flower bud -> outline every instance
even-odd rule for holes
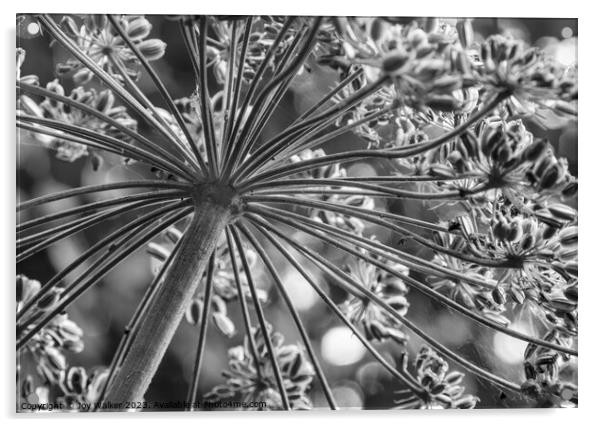
[[[558,311],[563,312],[569,312],[574,311],[577,307],[577,303],[573,301],[569,301],[568,299],[558,298],[554,298],[548,302],[548,305],[552,308]]]
[[[213,317],[214,323],[220,332],[227,337],[230,338],[235,334],[236,330],[234,325],[232,321],[224,314],[219,312],[217,313],[213,313]]]
[[[449,93],[462,87],[462,80],[459,76],[445,75],[438,78],[433,82],[432,87],[435,91],[438,91],[444,93]]]
[[[147,60],[152,61],[160,59],[164,55],[166,47],[166,43],[158,39],[151,39],[140,42],[137,46],[141,53]]]
[[[459,19],[456,26],[458,37],[463,48],[468,48],[473,44],[474,40],[474,31],[473,31],[471,19],[467,18],[465,19]]]
[[[171,243],[176,244],[180,239],[182,236],[184,234],[175,227],[169,227],[165,232],[165,236],[169,239]]]
[[[392,74],[400,70],[404,66],[408,59],[408,55],[405,51],[397,50],[399,51],[392,52],[387,56],[383,59],[382,66],[383,71],[388,74]]]
[[[548,147],[548,143],[543,140],[539,140],[525,148],[521,156],[526,160],[533,162],[537,161],[545,152]]]
[[[562,190],[561,193],[564,198],[571,198],[578,194],[578,185],[577,181],[573,180],[566,184],[565,186]]]
[[[458,409],[473,409],[476,405],[478,403],[478,399],[474,396],[470,395],[466,395],[459,399],[454,402],[454,407]]]
[[[153,257],[158,260],[162,262],[164,262],[168,259],[170,255],[170,251],[161,245],[154,242],[150,242],[147,247],[147,253],[148,253]]]
[[[564,270],[570,275],[574,277],[578,277],[578,263],[574,261],[571,261],[564,264]]]
[[[92,79],[93,75],[93,74],[89,69],[85,68],[80,68],[77,72],[76,71],[72,77],[75,84],[79,86],[85,85],[87,83]]]
[[[150,34],[152,27],[150,23],[146,18],[140,17],[128,22],[127,27],[127,33],[128,37],[135,41],[141,40],[145,38]]]
[[[558,234],[559,240],[561,245],[571,247],[577,245],[578,239],[578,226],[569,226],[571,227],[566,227],[561,230]]]
[[[53,288],[52,290],[38,300],[37,307],[43,311],[47,311],[51,309],[58,301],[60,298],[61,292],[58,288]]]
[[[529,234],[525,234],[520,242],[519,246],[522,251],[527,251],[532,248],[535,242],[533,235]]]
[[[577,257],[578,253],[578,249],[577,248],[567,247],[563,247],[557,252],[557,256],[559,260],[564,261],[569,261],[573,260]]]
[[[524,303],[525,297],[525,293],[519,288],[513,287],[511,288],[510,289],[510,295],[513,301],[519,305]]]
[[[460,136],[461,146],[467,154],[469,158],[474,158],[478,156],[479,152],[479,142],[475,134],[470,130]]]
[[[16,298],[17,302],[26,302],[39,292],[41,285],[39,281],[30,279],[23,275],[18,275],[16,279]]]
[[[115,99],[113,92],[107,89],[100,92],[98,98],[96,106],[97,110],[106,114],[113,107]]]
[[[84,393],[87,382],[87,373],[83,367],[70,367],[67,372],[65,380],[68,389],[73,393],[80,395]]]
[[[459,109],[462,105],[458,99],[451,95],[438,95],[432,94],[427,97],[425,104],[435,110],[445,112],[452,112]]]
[[[501,305],[505,304],[506,300],[506,295],[504,289],[499,286],[497,286],[492,292],[492,297],[494,301],[496,304]]]
[[[200,322],[202,311],[202,301],[196,297],[189,306],[186,312],[185,316],[188,323],[194,326],[198,325]]]
[[[567,299],[571,301],[577,302],[578,300],[578,285],[574,285],[569,287],[564,290],[564,294]]]
[[[549,189],[553,187],[560,179],[562,174],[560,166],[556,163],[552,163],[543,173],[541,179],[539,183],[542,189]]]
[[[423,45],[427,43],[427,36],[425,32],[421,29],[414,29],[409,33],[407,37],[410,42],[414,48],[416,48]]]
[[[60,28],[71,38],[77,38],[79,35],[79,30],[76,23],[74,19],[68,16],[64,16],[61,20],[59,24]]]
[[[577,212],[572,208],[566,205],[562,204],[553,204],[548,206],[548,209],[553,216],[559,220],[570,221],[574,220],[577,216]]]

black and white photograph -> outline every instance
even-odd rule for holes
[[[441,409],[467,417],[481,409],[578,408],[578,20],[567,4],[565,17],[507,16],[438,16],[436,7],[426,16],[341,15],[205,14],[183,7],[192,14],[145,14],[142,2],[138,14],[109,13],[17,13],[16,17],[16,139],[4,143],[16,146],[16,203],[7,202],[16,219],[16,266],[15,347],[7,350],[17,372],[12,412],[40,418],[50,413],[385,410],[402,422],[407,411]]]

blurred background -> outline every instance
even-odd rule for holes
[[[296,271],[274,252],[272,256],[303,319],[340,407],[380,409],[394,407],[395,392],[401,388],[314,294]],[[81,297],[69,310],[69,314],[84,330],[85,349],[80,354],[68,354],[68,364],[89,367],[109,365],[124,328],[152,277],[150,256],[142,250],[137,252]],[[522,365],[523,343],[480,328],[416,293],[410,293],[411,306],[408,317],[446,345],[459,351],[475,362],[516,381],[522,381]],[[98,171],[94,171],[89,158],[82,158],[72,163],[57,160],[52,152],[26,134],[20,132],[17,165],[17,198],[22,200],[76,186],[98,184],[138,176],[140,172],[122,165],[119,159],[107,157]],[[514,19],[480,18],[473,21],[477,40],[493,33],[507,33],[547,50],[566,65],[576,64],[578,28],[576,19]],[[192,369],[198,330],[183,321],[146,396],[147,400],[168,401],[185,399]],[[147,16],[153,24],[152,36],[167,42],[166,56],[153,64],[174,98],[192,95],[194,79],[177,24],[158,16]],[[108,232],[107,226],[90,229],[58,244],[17,266],[17,271],[43,283]],[[327,70],[314,69],[312,78],[297,78],[263,135],[271,135],[281,130],[332,86],[335,76]],[[65,58],[65,53],[31,25],[32,20],[26,20],[17,29],[17,44],[28,52],[21,75],[37,74],[42,85],[56,78],[55,65]],[[243,323],[236,303],[228,310],[238,329],[232,340],[225,339],[210,324],[199,393],[204,393],[222,382],[221,371],[227,368],[227,349],[241,343],[244,335]],[[545,128],[535,123],[527,123],[529,129],[537,136],[548,138],[561,156],[568,158],[572,174],[577,175],[577,123],[550,121]],[[267,291],[269,298],[266,309],[268,319],[286,338],[286,343],[300,343],[300,339],[287,311],[280,302],[268,275],[260,273],[258,285]],[[481,397],[480,407],[518,407],[527,403],[467,374],[465,381],[467,392]],[[378,207],[426,219],[433,214],[417,203],[404,201]],[[364,145],[354,135],[343,135],[326,147],[328,152]],[[139,85],[150,99],[160,101],[151,80],[143,73]],[[357,164],[349,168],[349,174],[379,173],[379,164]],[[375,345],[392,362],[398,361],[399,349],[395,344]],[[314,383],[311,396],[315,407],[327,406],[318,384]],[[343,302],[347,297],[322,278],[336,302]],[[375,228],[366,232],[376,234],[385,242],[396,244],[394,238]],[[123,217],[110,223],[112,230],[128,222],[132,218]],[[408,346],[412,353],[420,348],[421,342],[413,336]],[[74,85],[68,77],[59,81],[69,93]],[[528,333],[531,326],[518,322],[511,327]],[[332,260],[341,254],[317,245]],[[89,199],[65,201],[62,209]],[[404,250],[420,252],[419,247],[403,246]],[[50,213],[40,208],[35,215]],[[303,234],[298,239],[307,239]]]

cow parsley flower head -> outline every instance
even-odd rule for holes
[[[135,54],[119,34],[113,28],[105,15],[87,15],[82,19],[66,16],[60,22],[61,27],[77,46],[91,58],[99,66],[119,80],[123,78],[118,69],[122,67],[126,70],[128,76],[134,79],[138,79],[140,63]],[[152,25],[146,18],[139,16],[120,16],[119,21],[129,38],[144,57],[150,61],[158,60],[164,55],[166,44],[158,39],[147,39],[152,29]],[[93,77],[93,73],[76,60],[69,60],[58,65],[57,70],[60,75],[74,72],[72,77],[77,84],[85,84]]]

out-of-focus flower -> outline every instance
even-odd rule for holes
[[[564,66],[535,48],[529,48],[521,40],[514,40],[501,35],[492,35],[481,45],[480,54],[479,79],[483,86],[489,90],[506,92],[512,95],[508,106],[513,110],[515,114],[534,115],[542,107],[549,109],[560,115],[576,116],[577,82],[576,68]]]
[[[43,328],[34,335],[26,347],[19,355],[17,362],[19,366],[19,359],[27,352],[36,360],[36,368],[45,385],[54,385],[59,384],[64,380],[68,366],[64,351],[77,353],[83,351],[83,330],[64,313],[56,316]],[[17,312],[21,311],[25,304],[32,300],[37,295],[41,288],[40,283],[36,280],[30,279],[23,275],[17,275],[16,282]],[[38,300],[32,315],[40,314],[52,309],[60,299],[60,290],[54,289]],[[32,388],[29,392],[34,392]],[[32,328],[36,325],[30,325]]]
[[[397,311],[402,316],[406,314],[409,307],[409,303],[406,297],[408,290],[402,279],[369,263],[362,259],[353,258],[347,265],[348,272],[357,282],[372,292]],[[402,330],[401,324],[378,306],[366,299],[361,299],[356,296],[352,296],[344,303],[343,310],[352,322],[363,326],[365,334],[368,339],[381,340],[391,339],[400,344],[405,344],[408,338]],[[377,261],[382,261],[401,275],[409,275],[409,270],[404,266],[375,256]]]
[[[31,97],[24,95],[19,98],[19,109],[27,114],[42,118],[47,118],[78,126],[127,141],[130,138],[108,123],[84,111],[48,97],[38,104]],[[94,89],[87,90],[79,86],[72,90],[68,97],[73,100],[93,108],[126,128],[136,131],[137,123],[127,112],[124,106],[116,105],[114,94],[108,89],[98,92]],[[34,133],[34,137],[47,146],[56,151],[56,156],[61,160],[71,162],[88,155],[93,155],[99,162],[101,157],[92,149],[82,144],[62,139],[58,137]],[[64,88],[57,79],[46,84],[46,89],[62,96],[66,96]],[[99,163],[95,161],[96,169],[98,168]]]
[[[253,333],[258,361],[254,360],[253,352],[250,341],[245,337],[244,345],[231,348],[228,352],[229,370],[222,373],[226,380],[225,384],[217,386],[204,397],[208,400],[214,401],[239,395],[243,402],[261,401],[266,402],[267,406],[259,409],[277,410],[283,408],[282,402],[275,374],[264,338],[260,328],[254,328]],[[281,374],[285,390],[292,409],[311,409],[312,405],[307,394],[315,374],[312,366],[307,359],[300,347],[296,345],[284,345],[284,338],[279,332],[274,332],[268,324],[270,339]]]

